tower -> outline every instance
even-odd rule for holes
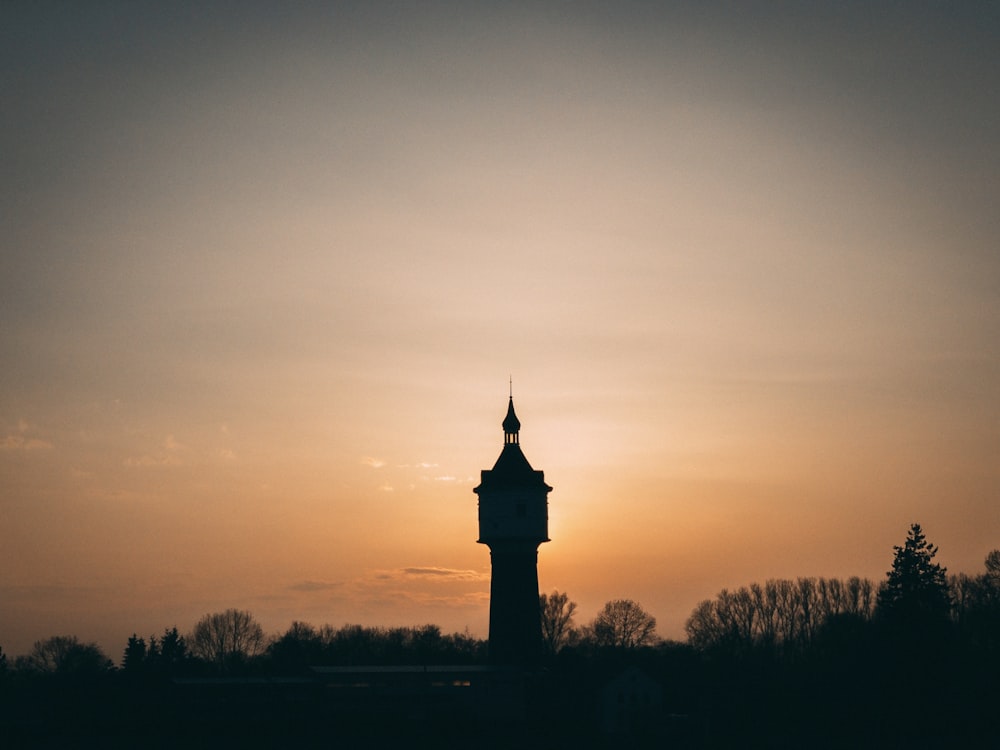
[[[500,456],[491,470],[482,470],[480,485],[473,490],[479,497],[479,543],[488,545],[491,557],[491,576],[489,648],[491,662],[505,664],[527,664],[538,660],[541,652],[541,631],[537,566],[537,552],[539,544],[549,541],[547,527],[547,495],[552,488],[544,482],[544,472],[533,469],[522,452],[519,443],[520,423],[515,413],[511,395],[503,424],[504,443]]]

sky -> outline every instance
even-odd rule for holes
[[[524,453],[549,484],[550,541],[539,549],[540,590],[568,592],[584,625],[608,599],[632,598],[657,618],[659,635],[680,640],[693,607],[725,588],[800,576],[883,578],[911,523],[919,522],[950,573],[977,573],[1000,540],[1000,13],[997,3],[712,2],[367,3],[2,3],[0,15],[0,648],[15,656],[49,635],[75,634],[119,660],[128,636],[190,630],[201,615],[231,607],[250,610],[270,634],[292,624],[436,625],[487,636],[490,553],[477,541],[476,483],[498,458],[511,380]]]

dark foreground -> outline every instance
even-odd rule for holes
[[[248,675],[224,678],[198,677],[136,678],[120,671],[84,680],[49,675],[5,681],[0,712],[0,748],[216,748],[411,747],[459,748],[718,748],[741,747],[794,748],[995,747],[1000,732],[998,675],[990,660],[974,664],[950,661],[898,663],[841,653],[832,661],[791,664],[754,655],[709,658],[684,647],[657,648],[620,656],[578,658],[571,653],[539,670],[496,669],[484,666],[428,667],[343,667],[307,670],[295,675]]]

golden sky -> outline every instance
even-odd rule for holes
[[[568,591],[586,622],[609,598],[635,598],[658,619],[660,635],[679,639],[693,606],[722,589],[782,576],[883,576],[910,523],[920,522],[950,572],[975,572],[1000,541],[1000,55],[1000,12],[994,4],[870,4],[642,3],[370,3],[304,4],[100,3],[90,7],[12,2],[0,7],[0,358],[0,648],[18,655],[39,638],[65,633],[100,642],[116,660],[129,635],[190,629],[201,614],[230,607],[248,608],[273,633],[297,619],[314,623],[427,624],[486,636],[490,555],[477,539],[475,483],[499,456],[510,375],[525,454],[550,485],[550,538],[538,555],[541,589]]]

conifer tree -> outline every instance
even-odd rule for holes
[[[939,549],[927,541],[919,524],[913,523],[903,546],[894,546],[895,556],[886,581],[878,596],[878,612],[888,619],[917,625],[947,619],[951,606],[945,568],[932,561]]]
[[[146,662],[148,655],[148,649],[145,640],[134,633],[129,638],[123,655],[122,664],[122,669],[128,672],[138,672],[146,666]]]

